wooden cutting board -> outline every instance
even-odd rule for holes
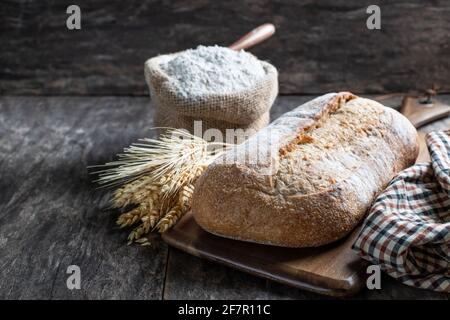
[[[187,213],[174,228],[162,235],[163,239],[170,245],[200,258],[204,258],[224,264],[252,274],[260,276],[296,287],[323,294],[339,297],[347,296],[355,293],[365,286],[366,270],[367,263],[360,259],[351,248],[352,244],[358,233],[359,227],[348,236],[341,240],[328,245],[316,248],[284,248],[257,244],[223,238],[207,233],[198,226],[190,213]],[[407,116],[414,113],[410,120],[417,126],[437,119],[437,112],[430,112],[430,105],[425,108],[414,99],[405,99],[403,103],[402,112]],[[424,135],[420,134],[421,150],[417,162],[426,161],[429,157],[424,140]],[[450,106],[445,108],[440,104],[436,104],[441,110],[442,117],[449,112]]]
[[[293,248],[284,248],[257,244],[223,238],[207,233],[197,225],[191,213],[187,213],[174,228],[162,235],[163,239],[170,245],[198,257],[207,259],[227,265],[252,274],[260,276],[296,287],[323,294],[335,296],[345,296],[357,292],[364,284],[364,264],[351,249],[353,241],[357,235],[356,230],[347,238],[322,247],[297,249]]]

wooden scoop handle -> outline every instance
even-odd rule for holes
[[[275,32],[275,26],[270,23],[266,23],[254,29],[250,32],[245,35],[233,44],[228,47],[231,49],[236,50],[247,49],[254,46],[259,43],[262,42],[272,36]]]

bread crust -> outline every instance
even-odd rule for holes
[[[192,212],[197,223],[208,232],[228,238],[287,247],[307,247],[324,245],[344,237],[357,225],[376,196],[398,172],[414,163],[418,153],[417,132],[408,120],[396,111],[371,100],[359,98],[347,92],[328,94],[315,99],[285,114],[251,138],[211,164],[197,182],[193,198]],[[347,109],[365,112],[367,123],[374,123],[372,127],[366,124],[356,129],[368,132],[356,132],[349,143],[345,140],[328,150],[322,141],[302,138],[310,135],[317,138],[333,129],[331,124],[350,117],[345,114],[339,118],[333,114],[343,106]],[[262,164],[249,163],[248,158],[232,162],[223,160],[228,157],[238,158],[244,150],[254,150],[267,161]],[[298,159],[304,155],[319,159],[312,161]],[[322,186],[321,177],[333,177]],[[342,130],[351,133],[353,129]],[[344,135],[342,139],[351,139]],[[355,167],[349,167],[354,161]],[[267,140],[269,133],[272,138]]]

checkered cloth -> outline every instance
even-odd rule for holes
[[[381,267],[386,273],[407,285],[444,292],[450,292],[450,131],[434,132],[427,135],[426,140],[431,157],[431,162],[417,164],[399,173],[376,199],[364,223],[361,231],[353,247],[363,258]]]

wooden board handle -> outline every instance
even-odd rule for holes
[[[262,42],[272,36],[275,32],[275,26],[270,23],[266,23],[256,28],[250,32],[245,35],[233,44],[228,47],[231,49],[236,50],[247,49],[254,46],[259,43]]]
[[[419,98],[413,97],[405,97],[402,102],[401,113],[409,119],[413,125],[417,128],[434,121],[445,117],[450,115],[450,106],[446,105],[435,99],[431,100],[430,104],[421,103]]]
[[[400,110],[402,114],[408,118],[413,125],[417,128],[439,119],[450,115],[450,106],[442,103],[435,99],[430,100],[429,103],[422,103],[423,98],[406,96],[403,100],[401,109]],[[428,150],[424,133],[419,132],[419,154],[416,163],[425,162],[430,162],[430,156]]]

